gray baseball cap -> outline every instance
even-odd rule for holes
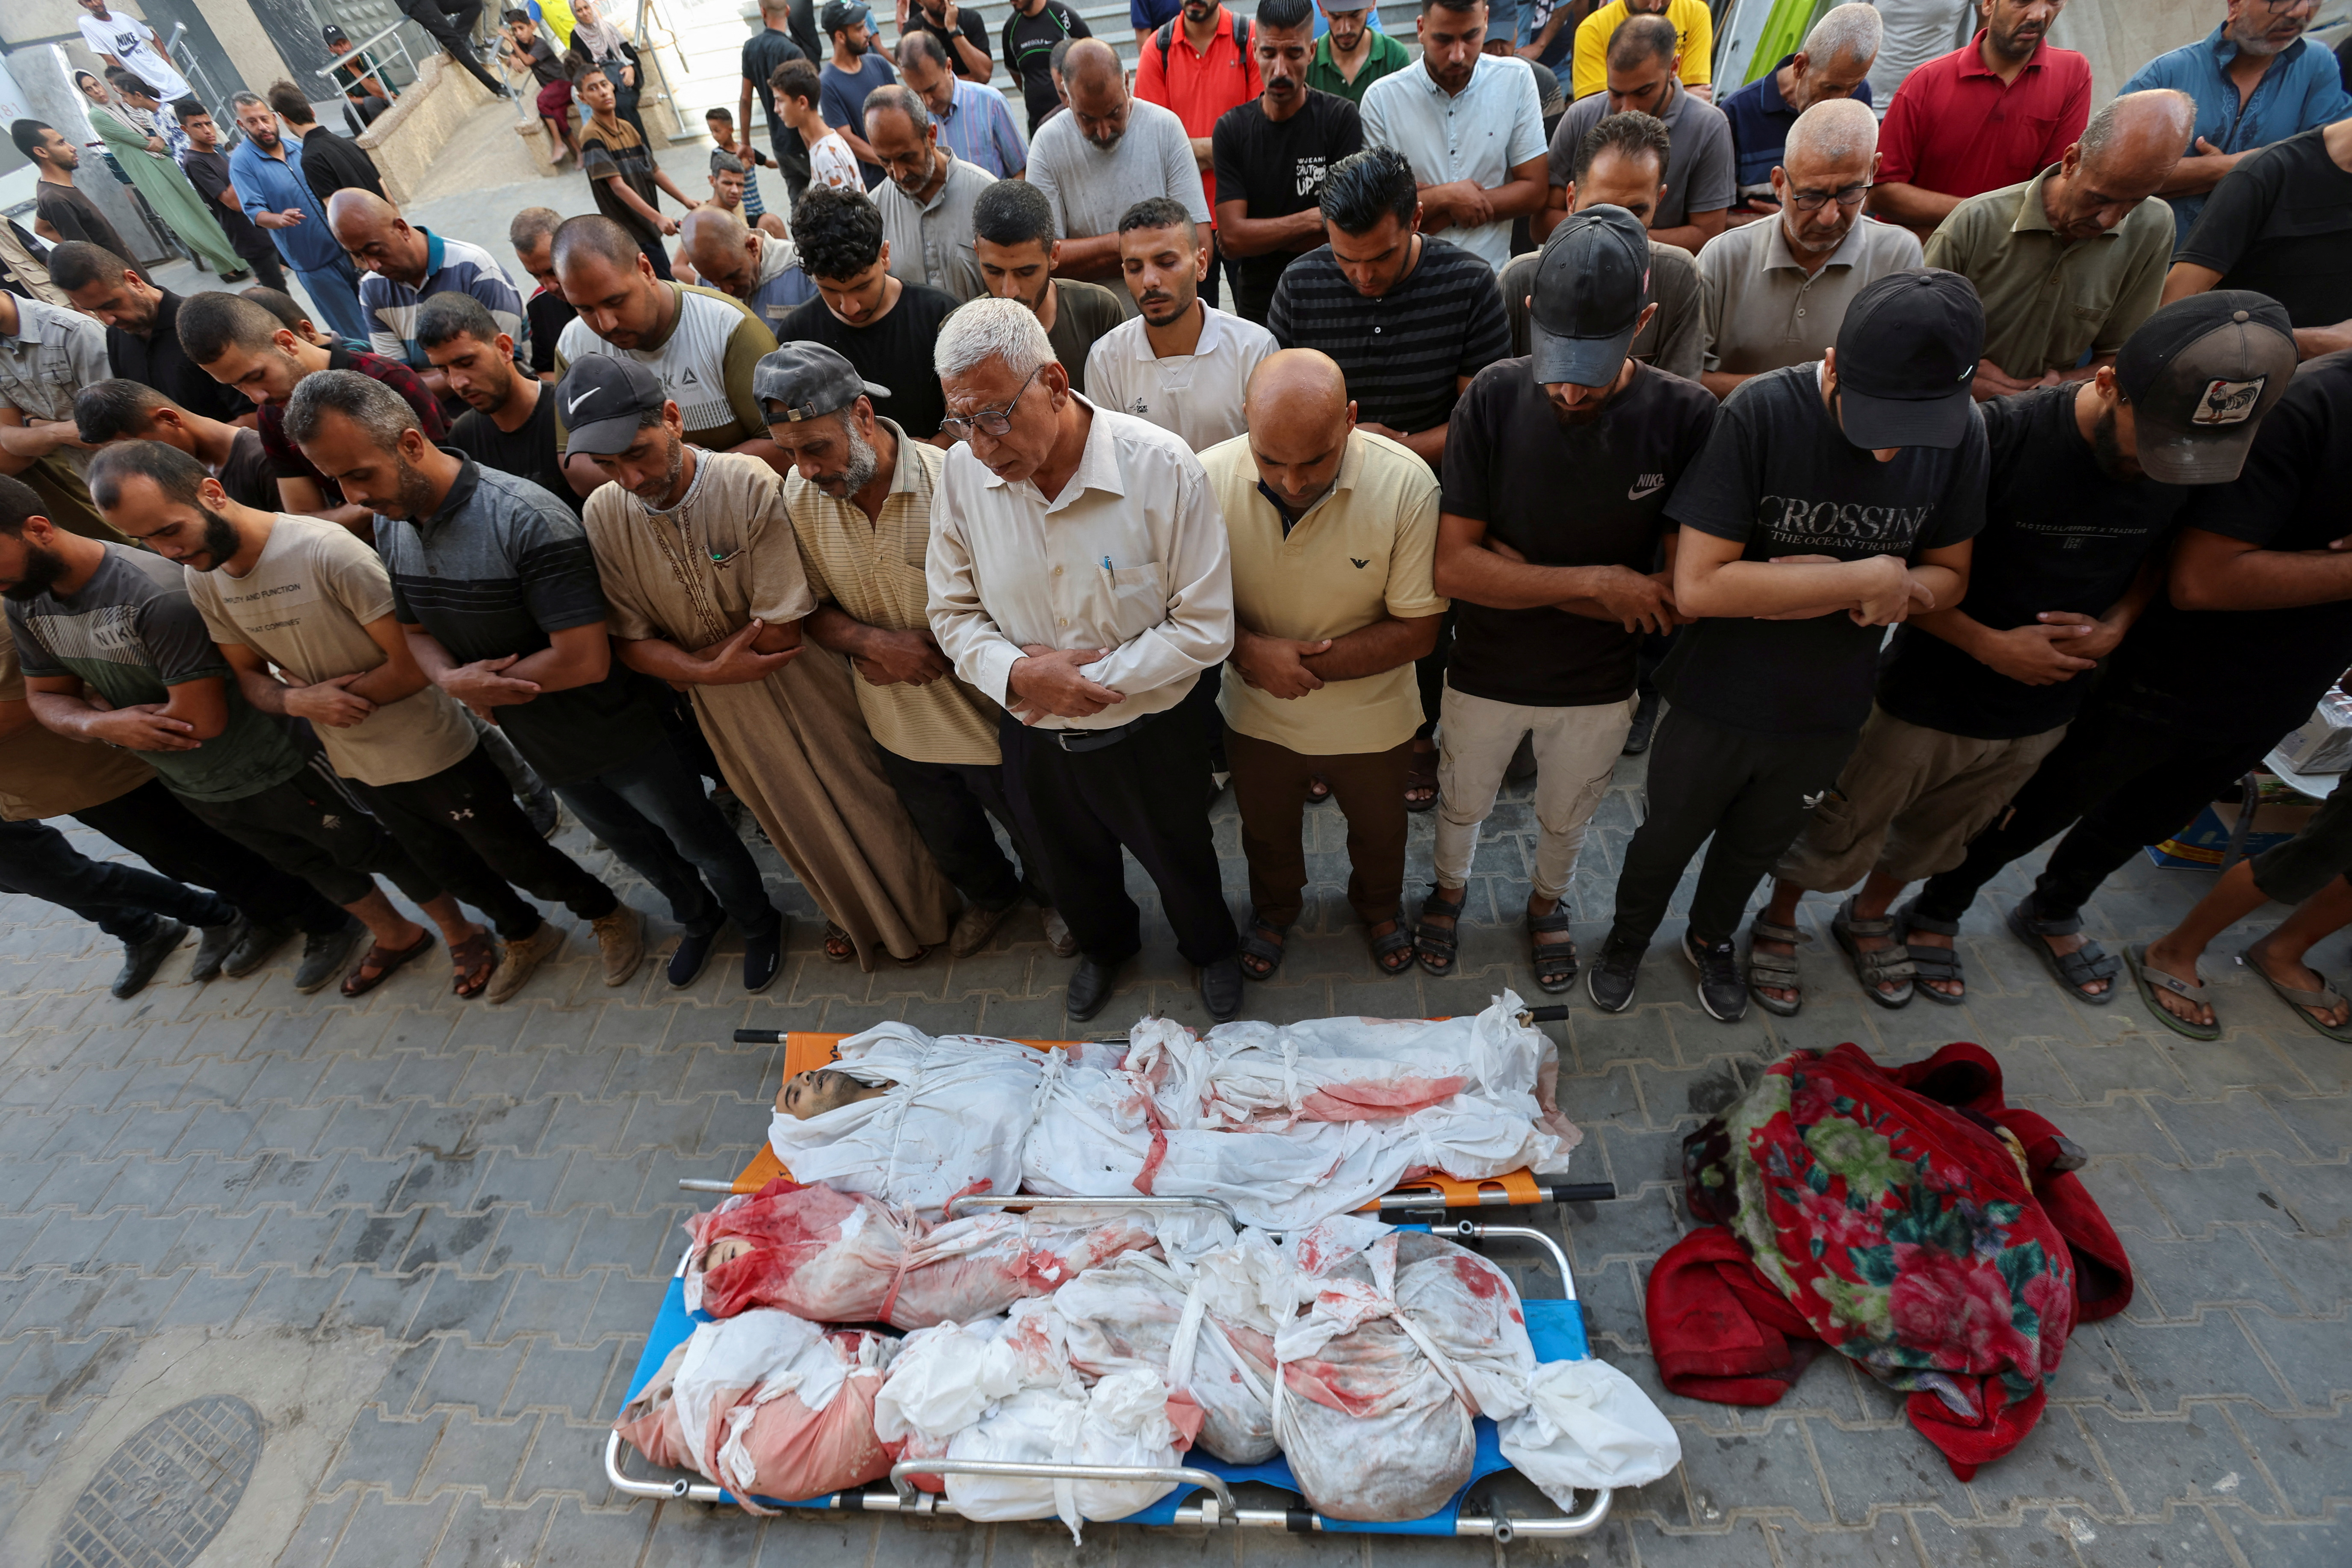
[[[1569,217],[1553,231],[1543,247],[1531,291],[1530,347],[1535,380],[1543,384],[1570,384],[1587,387],[1610,386],[1619,375],[1648,297],[1650,261],[1647,233],[1639,220],[1622,207],[1601,203]]]
[[[2182,299],[2152,313],[2121,347],[2115,365],[2117,384],[2133,410],[2138,462],[2147,476],[2159,481],[2181,485],[2222,483],[2236,479],[2262,419],[2284,394],[2299,359],[2288,312],[2268,296],[2246,290],[2213,290]]]
[[[787,342],[761,359],[753,369],[753,392],[764,406],[770,425],[793,423],[827,415],[851,406],[861,395],[876,398],[890,397],[890,389],[864,380],[845,356],[833,348],[805,339]]]

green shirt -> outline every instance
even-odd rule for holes
[[[1371,32],[1369,56],[1351,84],[1333,64],[1328,33],[1318,43],[1306,77],[1309,89],[1328,92],[1360,105],[1365,90],[1374,82],[1406,67],[1411,59],[1403,45],[1384,33]]]
[[[2053,230],[2042,201],[2042,187],[2056,165],[2031,180],[1967,198],[1949,214],[1926,244],[1925,266],[1957,271],[1970,279],[1982,303],[1988,330],[1983,356],[2012,378],[2032,382],[2050,371],[2071,372],[2087,353],[2111,356],[2158,307],[2174,245],[2175,225],[2168,204],[2152,196],[2099,237],[2066,243]]]

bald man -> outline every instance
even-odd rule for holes
[[[688,214],[681,223],[679,258],[690,266],[694,281],[740,300],[773,332],[784,316],[817,293],[802,265],[797,247],[789,237],[767,231],[765,218],[758,230],[748,226],[738,214],[712,203]]]
[[[2115,362],[2122,344],[2158,306],[2176,235],[2171,210],[2155,193],[2168,180],[2195,124],[2196,105],[2189,94],[2155,89],[2117,98],[2100,110],[2056,165],[2021,184],[1969,197],[1954,209],[1926,244],[1926,264],[1962,273],[1975,285],[1986,315],[1986,345],[1973,390],[1979,401],[2092,376]]]
[[[1098,39],[1074,42],[1064,60],[1063,78],[1069,98],[1069,110],[1040,125],[1033,141],[1026,177],[1048,198],[1062,241],[1055,266],[1055,276],[1112,281],[1120,276],[1118,220],[1132,206],[1154,196],[1174,199],[1204,231],[1212,221],[1197,162],[1181,120],[1167,108],[1129,97],[1118,57]],[[1112,283],[1127,316],[1138,314],[1134,302]]]
[[[368,322],[371,350],[414,369],[453,419],[466,408],[419,342],[415,324],[425,298],[444,291],[463,292],[479,300],[516,346],[516,354],[528,363],[527,326],[522,296],[498,261],[484,248],[408,224],[392,203],[368,191],[354,186],[335,192],[327,205],[328,221],[336,239],[360,272],[359,299]]]
[[[1408,827],[1404,795],[1412,740],[1423,717],[1412,662],[1433,651],[1447,605],[1432,582],[1440,490],[1428,463],[1402,444],[1359,428],[1340,366],[1318,350],[1276,352],[1248,379],[1245,433],[1207,449],[1200,458],[1229,531],[1236,620],[1235,645],[1225,664],[1221,701],[1254,911],[1240,951],[1244,974],[1263,981],[1280,964],[1286,931],[1300,916],[1307,873],[1300,837],[1310,780],[1325,779],[1348,821],[1349,897],[1382,973],[1400,974],[1413,963],[1412,940],[1400,910]]]

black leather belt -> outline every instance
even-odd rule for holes
[[[1045,731],[1054,736],[1060,749],[1069,753],[1086,753],[1110,748],[1163,715],[1156,712],[1112,728],[1093,730],[1065,730]]]

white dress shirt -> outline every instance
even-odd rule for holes
[[[1177,435],[1197,454],[1246,431],[1243,400],[1250,374],[1280,346],[1266,328],[1202,303],[1203,324],[1192,355],[1157,356],[1141,316],[1131,317],[1095,342],[1086,365],[1086,384],[1092,397],[1101,405],[1137,416]]]
[[[1080,672],[1126,698],[1090,718],[1040,717],[1039,729],[1110,729],[1175,707],[1206,669],[1230,654],[1235,636],[1227,531],[1201,465],[1180,439],[1157,426],[1078,398],[1093,416],[1079,465],[1050,503],[1031,479],[1010,484],[992,472],[961,443],[950,451],[935,499],[927,565],[930,629],[962,680],[1009,707],[1008,676],[1024,644],[1111,650]]]
[[[1404,154],[1422,186],[1467,180],[1490,192],[1507,183],[1510,169],[1546,155],[1542,109],[1528,63],[1518,57],[1481,55],[1463,92],[1449,98],[1421,61],[1372,83],[1360,104],[1364,146],[1391,148]],[[1505,217],[1474,227],[1448,227],[1441,236],[1480,257],[1498,271],[1508,261],[1512,220]]]

